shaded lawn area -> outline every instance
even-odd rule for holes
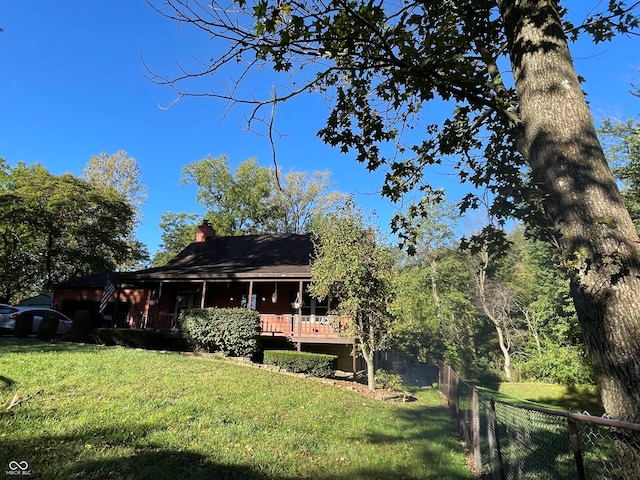
[[[472,479],[461,445],[453,436],[448,414],[435,390],[419,391],[416,402],[390,403],[370,399],[330,384],[221,361],[147,351],[66,344],[36,343],[1,339],[0,350],[0,472],[11,462],[28,462],[32,477],[51,479],[214,479],[283,480],[306,478],[323,479]]]
[[[562,385],[537,382],[504,382],[506,383],[484,385],[485,387],[500,394],[494,396],[498,399],[516,403],[523,400],[535,403],[548,408],[554,408],[562,410],[571,410],[577,413],[587,412],[592,415],[601,416],[604,410],[597,387],[592,385]]]

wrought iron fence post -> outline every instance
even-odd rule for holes
[[[569,415],[567,417],[568,424],[569,436],[572,452],[573,452],[576,466],[578,480],[586,480],[583,458],[580,446],[580,441],[579,432],[576,419]]]
[[[494,433],[496,445],[496,452],[498,460],[500,479],[503,480],[505,479],[505,475],[503,462],[500,443],[500,438],[498,430],[498,423],[494,399],[491,399],[490,403],[491,409],[491,417],[493,424]]]

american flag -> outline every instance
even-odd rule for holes
[[[108,276],[107,279],[100,304],[99,311],[102,315],[106,309],[107,303],[110,298],[116,289],[114,285]]]

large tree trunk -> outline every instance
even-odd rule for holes
[[[624,205],[597,138],[594,123],[578,80],[556,10],[556,2],[551,0],[498,0],[504,21],[522,121],[522,137],[521,150],[531,166],[533,179],[543,191],[545,211],[571,280],[571,290],[588,351],[591,358],[606,411],[611,417],[640,422],[640,247],[636,230]]]
[[[375,392],[375,378],[376,366],[375,362],[376,352],[375,344],[373,340],[375,337],[375,328],[370,324],[368,334],[369,332],[368,339],[361,336],[360,339],[360,343],[362,354],[366,364],[367,370],[367,381],[368,389]]]

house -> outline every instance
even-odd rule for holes
[[[354,340],[345,335],[346,321],[329,315],[329,301],[320,302],[307,294],[307,287],[311,281],[310,262],[313,246],[310,234],[276,234],[233,236],[217,236],[213,228],[206,221],[199,226],[196,240],[164,266],[110,275],[104,273],[60,284],[56,287],[54,302],[63,313],[71,314],[79,309],[98,310],[115,326],[123,326],[180,333],[179,315],[182,310],[197,307],[240,307],[258,311],[261,319],[261,341],[268,349],[294,345],[298,350],[339,355],[339,369],[356,371]]]
[[[52,304],[52,299],[53,299],[52,295],[46,293],[42,293],[23,300],[19,302],[18,306],[32,307],[47,308],[51,308]]]

